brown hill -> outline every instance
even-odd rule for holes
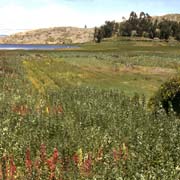
[[[172,21],[175,21],[180,22],[180,14],[165,14],[167,15],[159,16],[154,16],[153,19],[157,19],[158,21],[162,21],[164,19]]]
[[[84,28],[66,27],[56,27],[52,28],[47,28],[34,30],[25,32],[17,33],[16,34],[5,37],[0,38],[0,43],[13,44],[62,44],[81,43],[88,42],[93,40],[94,36],[94,28]]]

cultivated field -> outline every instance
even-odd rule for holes
[[[148,100],[157,90],[163,82],[179,73],[180,57],[179,44],[174,44],[162,42],[140,41],[129,41],[122,39],[120,40],[107,40],[99,44],[92,43],[80,45],[80,49],[52,51],[0,51],[0,158],[0,179],[5,180],[31,180],[91,180],[133,180],[152,180],[178,180],[180,176],[180,120],[173,112],[168,115],[162,110],[155,113],[147,106]]]

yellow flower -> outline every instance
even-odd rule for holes
[[[49,114],[49,107],[46,107],[46,113]]]
[[[126,153],[127,149],[126,145],[125,144],[124,142],[123,145],[122,149],[124,154]]]
[[[81,148],[79,149],[78,149],[77,153],[79,161],[79,164],[78,164],[80,167],[83,161],[83,152]]]
[[[180,171],[180,166],[177,166],[176,169],[178,171]]]

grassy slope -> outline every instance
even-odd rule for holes
[[[94,36],[94,29],[92,28],[84,28],[66,27],[57,27],[53,28],[48,28],[40,29],[24,32],[16,33],[16,34],[1,38],[0,39],[0,43],[11,44],[65,44],[77,43],[89,42],[87,41],[92,41]]]
[[[100,44],[91,43],[82,45],[80,49],[71,51],[67,50],[48,52],[38,52],[30,53],[29,56],[30,61],[26,61],[24,64],[32,82],[32,80],[39,84],[39,89],[58,88],[68,85],[77,86],[81,86],[96,87],[102,89],[117,89],[125,92],[129,95],[132,95],[136,92],[141,94],[145,94],[148,98],[157,90],[161,83],[162,83],[177,72],[180,61],[180,54],[178,50],[178,45],[171,46],[163,42],[141,42],[112,40],[108,40]],[[41,57],[38,56],[40,53]]]
[[[126,93],[131,93],[140,89],[140,85],[144,86],[149,84],[159,86],[159,78],[163,81],[176,70],[179,63],[179,55],[176,47],[172,48],[168,46],[166,50],[157,45],[157,51],[152,52],[148,42],[145,50],[137,44],[133,47],[132,42],[124,42],[123,48],[117,44],[122,42],[106,42],[101,44],[94,44],[84,45],[80,51],[34,51],[30,52],[24,51],[0,51],[0,112],[1,116],[0,131],[2,135],[0,137],[0,157],[8,157],[13,155],[17,169],[17,174],[16,179],[35,179],[36,172],[35,167],[40,156],[41,151],[39,148],[42,143],[46,145],[47,149],[47,157],[50,161],[54,147],[58,148],[59,158],[57,168],[55,168],[57,178],[82,180],[87,179],[123,179],[127,180],[132,179],[160,179],[164,180],[175,179],[179,179],[180,156],[179,151],[180,146],[179,125],[179,119],[172,114],[167,116],[162,111],[154,115],[146,111],[145,99],[139,99],[137,95],[131,99],[116,91],[105,91],[97,89],[85,88],[60,88],[70,84],[77,87],[79,81],[82,83],[78,86],[95,86],[101,88],[106,86],[106,88],[115,87],[119,89],[124,87],[120,82],[126,80],[130,87],[127,88]],[[52,171],[48,171],[47,162],[44,160],[40,165],[41,179],[49,179],[49,176]],[[88,173],[83,173],[83,168],[79,167],[79,163],[86,165],[87,154],[92,155],[92,167]],[[25,165],[24,161],[27,155],[27,148],[29,149],[33,167],[30,173]],[[71,162],[65,161],[71,158],[74,154],[78,154],[79,161],[78,166],[74,166]],[[117,51],[107,51],[106,48],[102,51],[96,51],[99,48],[108,47],[106,43],[117,48]],[[154,82],[142,80],[144,76],[150,76]],[[61,89],[54,92],[50,91],[46,94],[45,91],[50,89]],[[137,78],[137,82],[135,81],[130,81],[130,77]],[[130,68],[128,72],[121,69],[125,68]],[[28,78],[32,82],[35,88],[29,83]],[[151,71],[160,73],[156,76]],[[38,94],[36,88],[42,93]],[[0,163],[2,165],[3,158],[1,158]],[[129,47],[132,50],[126,51]],[[149,89],[150,94],[153,89]],[[63,171],[58,167],[63,167]],[[68,167],[66,172],[64,167]],[[60,106],[62,110],[58,110]]]

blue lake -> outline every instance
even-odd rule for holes
[[[78,46],[62,45],[36,45],[32,44],[34,45],[26,44],[0,44],[0,50],[51,50],[62,49],[77,48],[78,48]]]

